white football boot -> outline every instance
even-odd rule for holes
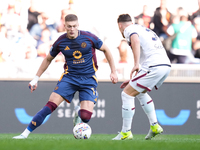
[[[119,134],[114,138],[111,140],[132,140],[133,138],[132,132],[131,131],[127,132],[123,133],[125,132],[119,132]]]
[[[155,137],[155,136],[163,133],[163,128],[158,124],[157,124],[153,126],[150,126],[150,129],[146,137],[144,138],[147,140],[151,140],[151,138]]]
[[[26,137],[21,134],[22,135],[15,136],[11,139],[26,139],[28,137]]]

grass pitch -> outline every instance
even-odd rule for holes
[[[111,139],[117,135],[115,134],[94,134],[87,140],[78,140],[74,138],[72,134],[36,134],[32,133],[27,139],[20,140],[12,139],[12,137],[19,134],[0,134],[0,150],[195,150],[200,149],[200,135],[160,135],[151,140],[145,140],[145,135],[134,135],[134,140],[124,141],[112,141]]]

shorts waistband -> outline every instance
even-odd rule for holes
[[[159,65],[149,66],[149,68],[160,66],[166,66],[171,67],[171,65],[167,64],[157,64]]]
[[[96,76],[96,74],[90,74],[82,75],[78,75],[69,73],[67,74],[66,75],[79,78],[82,77],[89,77]]]

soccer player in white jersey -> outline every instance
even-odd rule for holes
[[[133,23],[131,18],[129,14],[123,14],[118,17],[118,26],[120,31],[129,44],[132,50],[134,59],[134,65],[131,71],[130,76],[130,80],[126,81],[122,83],[121,88],[124,88],[121,94],[122,102],[122,119],[123,119],[121,132],[112,140],[123,140],[134,139],[131,130],[132,121],[135,111],[135,96],[139,100],[141,105],[149,120],[150,126],[150,130],[145,139],[148,140],[159,134],[161,134],[163,131],[162,127],[158,124],[153,100],[147,93],[147,91],[151,91],[154,87],[157,89],[159,88],[167,77],[170,72],[171,68],[170,61],[167,56],[166,52],[161,42],[156,34],[151,30],[145,27]]]

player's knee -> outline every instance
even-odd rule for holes
[[[139,93],[141,94],[137,95],[137,97],[141,105],[141,106],[152,105],[153,107],[154,104],[152,98],[146,93]]]
[[[148,93],[141,93],[136,96],[138,99],[139,100],[143,99],[147,94]]]
[[[146,93],[141,93],[136,96],[137,97],[139,101],[143,101],[144,99],[147,100],[151,100],[151,97]]]
[[[79,116],[84,123],[86,123],[90,121],[92,114],[93,113],[89,111],[84,109],[80,109],[78,113],[79,113]]]
[[[127,94],[123,91],[121,92],[122,104],[127,105],[129,105],[134,106],[135,104],[135,100],[134,99],[136,98]]]

